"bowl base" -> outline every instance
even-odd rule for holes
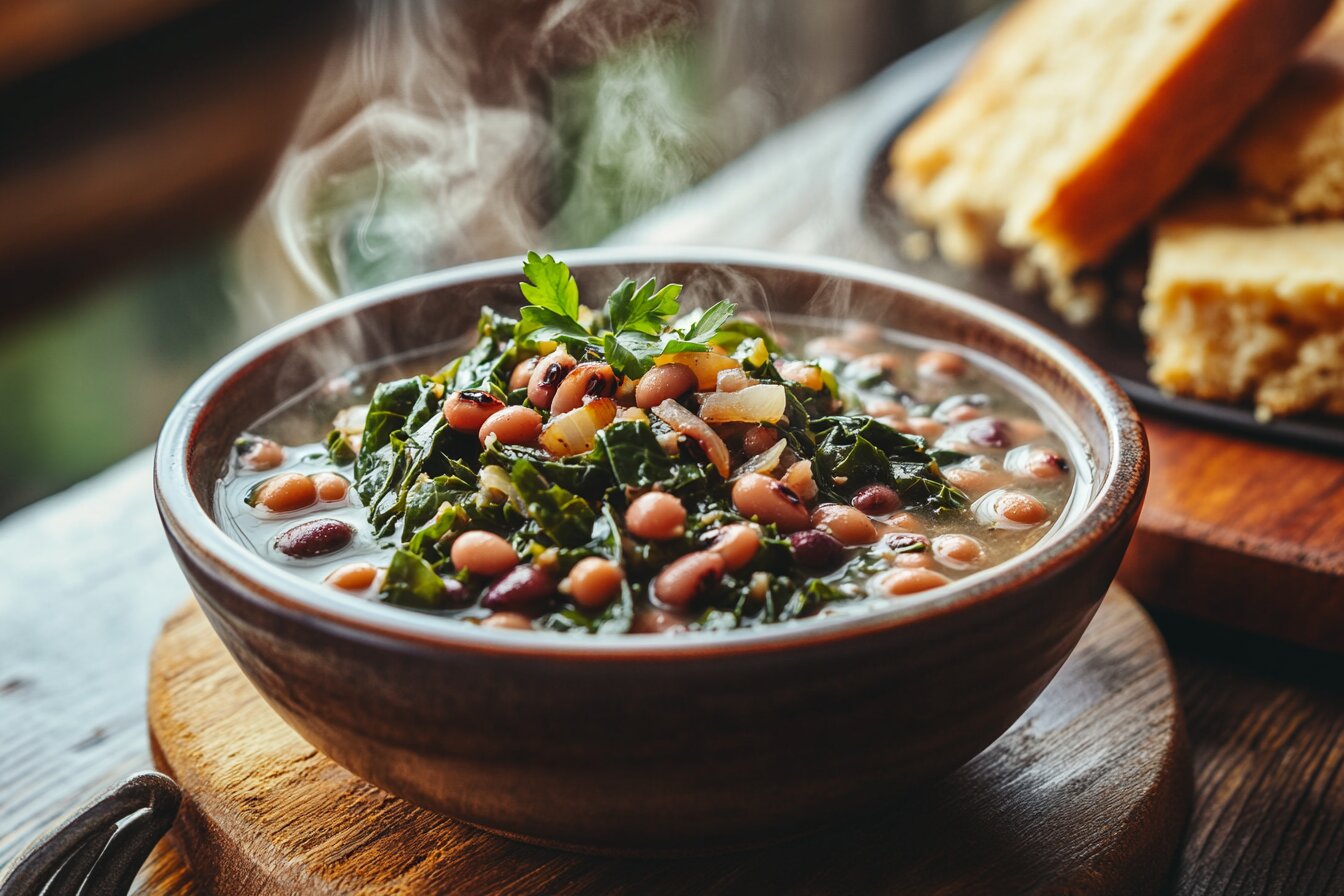
[[[880,892],[977,889],[992,881],[994,892],[1142,893],[1157,888],[1175,852],[1190,803],[1190,764],[1171,667],[1159,635],[1132,597],[1114,587],[1078,647],[1051,685],[1011,730],[962,769],[873,815],[756,844],[752,852],[723,856],[728,849],[693,850],[698,860],[670,862],[665,847],[613,854],[588,844],[544,842],[484,830],[416,808],[371,786],[328,760],[287,727],[245,680],[194,603],[170,620],[154,651],[150,677],[149,723],[156,764],[181,784],[186,794],[172,849],[161,853],[160,863],[188,862],[199,886],[222,895],[263,892],[341,893],[370,890],[421,893],[455,891],[702,892],[730,880],[735,890]]]

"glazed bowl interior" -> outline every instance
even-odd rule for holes
[[[1018,557],[923,595],[873,603],[866,612],[728,632],[689,632],[670,638],[523,632],[467,626],[338,593],[270,563],[230,537],[219,524],[215,493],[237,436],[264,418],[283,429],[286,420],[309,441],[325,422],[302,412],[329,383],[352,375],[375,381],[379,372],[434,369],[474,336],[474,325],[482,305],[508,313],[518,307],[521,259],[504,259],[433,273],[365,293],[302,315],[249,342],[208,371],[183,398],[165,425],[156,460],[156,491],[169,531],[192,544],[200,554],[284,609],[337,625],[350,625],[426,645],[509,648],[561,653],[598,651],[675,653],[680,650],[727,649],[827,637],[956,608],[1006,589],[1086,547],[1096,519],[1112,515],[1132,501],[1146,474],[1146,448],[1136,415],[1122,393],[1101,371],[1059,340],[1013,314],[966,295],[905,275],[832,259],[802,259],[744,250],[575,250],[564,254],[588,302],[601,301],[624,276],[685,283],[683,303],[705,306],[721,298],[782,318],[804,318],[807,325],[838,333],[851,320],[873,323],[915,338],[962,346],[1039,410],[1045,423],[1065,440],[1079,474],[1070,499],[1050,533]]]

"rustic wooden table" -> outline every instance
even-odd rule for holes
[[[0,527],[0,867],[45,827],[96,791],[150,763],[145,724],[145,690],[149,650],[164,620],[186,593],[159,526],[150,489],[150,455],[146,451],[64,494],[9,517]],[[1157,616],[1173,655],[1193,747],[1196,797],[1182,852],[1168,888],[1178,894],[1323,894],[1344,892],[1344,659],[1169,616]],[[872,258],[868,236],[843,227],[860,186],[842,176],[872,144],[868,87],[776,138],[670,207],[616,236],[618,242],[724,243]],[[142,891],[160,893],[193,892],[180,867],[158,862]]]

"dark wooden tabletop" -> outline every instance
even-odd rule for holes
[[[146,451],[69,491],[10,517],[0,525],[0,867],[47,826],[98,790],[150,764],[145,725],[145,690],[149,650],[164,620],[187,594],[158,523],[150,487],[150,456]],[[1344,659],[1161,614],[1157,619],[1172,651],[1194,753],[1196,798],[1184,845],[1167,889],[1178,894],[1335,894],[1344,892]],[[671,206],[616,236],[615,241],[709,243],[821,252],[869,260],[881,249],[852,225],[852,207],[862,189],[852,171],[872,150],[874,89],[890,98],[893,82],[867,87],[778,136]],[[160,881],[154,892],[180,892],[183,881]]]

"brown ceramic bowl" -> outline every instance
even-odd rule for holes
[[[1076,460],[1092,474],[1051,536],[1011,561],[919,598],[892,599],[875,612],[736,632],[604,637],[482,629],[346,596],[294,576],[235,542],[215,523],[214,491],[235,436],[296,392],[349,368],[458,338],[484,304],[516,308],[520,260],[492,262],[426,275],[316,310],[272,330],[225,358],[189,390],[164,426],[155,463],[156,496],[171,544],[210,621],[247,676],[281,716],[318,749],[356,774],[416,804],[522,839],[591,851],[660,853],[728,849],[805,829],[862,809],[963,764],[1002,734],[1046,686],[1076,644],[1117,569],[1136,522],[1149,470],[1144,434],[1130,402],[1102,372],[1061,341],[1015,315],[955,291],[883,270],[835,261],[729,250],[580,250],[564,254],[587,297],[603,296],[622,276],[651,274],[685,283],[692,299],[732,298],[784,311],[849,316],[968,346],[1030,377],[1066,423]]]

